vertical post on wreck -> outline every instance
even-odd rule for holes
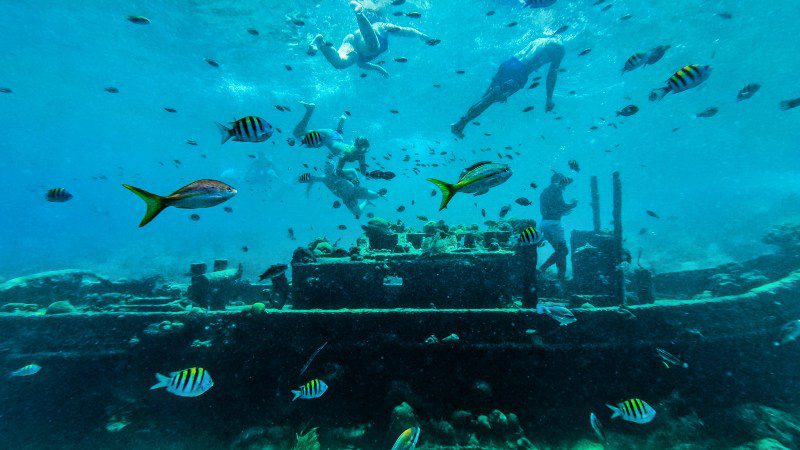
[[[598,189],[598,180],[596,176],[591,176],[591,204],[593,216],[593,228],[595,233],[599,233],[601,225],[600,216],[599,194]]]
[[[614,241],[613,254],[613,263],[615,267],[614,276],[614,293],[617,298],[618,305],[626,305],[624,287],[624,273],[619,268],[622,261],[623,250],[622,245],[622,224],[621,220],[622,198],[620,174],[616,170],[613,174],[613,237]]]

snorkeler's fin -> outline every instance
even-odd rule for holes
[[[224,125],[217,122],[216,124],[220,132],[221,136],[221,144],[223,144],[227,142],[233,135],[232,130]]]
[[[150,193],[139,188],[124,184],[123,185],[124,187],[130,190],[146,202],[147,209],[145,214],[138,227],[142,227],[151,221],[162,211],[168,206],[165,197]]]
[[[439,211],[445,209],[450,201],[453,197],[457,191],[454,186],[445,182],[432,178],[428,178],[427,181],[429,181],[436,185],[442,192],[442,199],[440,205]]]
[[[659,89],[654,89],[649,95],[649,100],[652,101],[658,101],[660,100],[667,94],[671,91],[671,88],[667,86],[668,87],[657,88]]]
[[[172,379],[171,377],[163,375],[159,373],[156,373],[156,377],[158,381],[155,385],[154,385],[149,389],[152,390],[167,387],[171,383]]]

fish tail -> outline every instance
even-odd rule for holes
[[[291,390],[292,394],[294,394],[294,398],[291,400],[293,401],[297,400],[301,395],[301,391],[299,390]]]
[[[667,94],[671,91],[671,89],[668,85],[667,87],[664,87],[656,89],[651,92],[649,96],[649,100],[652,101],[659,101]]]
[[[167,387],[171,381],[171,378],[167,376],[163,375],[159,373],[156,373],[155,375],[158,381],[156,384],[149,388],[151,390]]]
[[[428,178],[427,181],[429,181],[436,185],[442,192],[442,199],[440,205],[439,211],[445,209],[450,201],[457,192],[458,191],[455,186],[439,180],[431,178]]]
[[[145,214],[138,227],[142,227],[151,221],[162,211],[167,207],[166,198],[155,194],[150,193],[139,188],[124,184],[122,185],[131,191],[141,198],[147,204],[147,209]]]
[[[232,130],[224,125],[219,123],[216,123],[221,135],[221,144],[223,144],[227,142],[233,135]]]
[[[614,419],[622,415],[621,412],[620,408],[607,404],[605,405],[613,411],[613,413],[610,419]]]

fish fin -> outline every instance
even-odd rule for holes
[[[293,401],[297,400],[301,395],[301,391],[299,390],[291,390],[292,394],[294,394],[294,398],[291,400]]]
[[[222,124],[218,123],[216,123],[221,135],[221,144],[223,144],[227,142],[232,136],[232,130],[226,126]]]
[[[458,190],[452,185],[442,181],[428,177],[427,181],[429,181],[436,185],[441,191],[443,196],[440,205],[439,211],[445,209],[450,201]]]
[[[622,415],[620,408],[607,404],[605,405],[613,411],[613,412],[611,419],[614,419]]]
[[[660,101],[667,94],[671,91],[671,87],[661,87],[663,88],[654,89],[649,95],[649,100],[652,101]]]
[[[159,373],[156,373],[155,375],[158,381],[155,385],[154,385],[149,389],[151,390],[168,387],[171,381],[171,377],[166,376]]]
[[[147,206],[147,209],[145,214],[139,225],[141,228],[151,221],[162,211],[168,206],[166,198],[129,185],[123,184],[123,186],[131,191],[144,200]]]

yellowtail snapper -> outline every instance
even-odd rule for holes
[[[34,375],[40,371],[42,367],[36,364],[30,364],[25,366],[10,373],[8,377],[21,377],[30,376]]]
[[[294,395],[293,402],[299,398],[302,399],[311,399],[320,398],[327,391],[328,387],[326,383],[317,379],[315,379],[310,381],[296,390],[291,391]]]
[[[418,442],[419,436],[421,431],[419,427],[411,427],[402,432],[396,441],[391,450],[413,450]]]
[[[59,187],[48,190],[45,197],[48,202],[64,202],[68,201],[73,198],[73,195],[69,193],[66,189]]]
[[[483,161],[475,164],[463,170],[459,179],[455,184],[451,184],[432,178],[426,179],[438,187],[442,193],[442,198],[439,210],[445,209],[450,201],[456,193],[461,192],[474,194],[475,196],[482,195],[488,192],[490,188],[500,185],[509,179],[512,174],[511,170],[508,165]]]
[[[651,406],[642,400],[637,398],[633,398],[614,406],[607,404],[606,406],[613,411],[611,418],[613,419],[619,417],[626,421],[641,424],[645,424],[650,422],[654,419],[656,412]]]
[[[213,387],[214,383],[209,373],[201,367],[192,367],[192,368],[170,373],[168,377],[157,372],[156,377],[158,382],[149,389],[151,390],[165,388],[167,392],[183,397],[196,397],[204,393]]]
[[[241,142],[250,142],[254,143],[263,142],[270,138],[273,133],[273,126],[260,117],[254,116],[247,116],[230,123],[230,127],[218,123],[216,124],[221,134],[221,145],[230,140]]]
[[[206,208],[215,206],[228,200],[237,194],[236,189],[222,182],[208,179],[202,179],[189,184],[179,189],[166,197],[157,195],[136,187],[125,184],[122,185],[138,196],[147,204],[147,210],[138,227],[142,227],[154,219],[161,211],[170,206],[182,209],[189,209]]]

